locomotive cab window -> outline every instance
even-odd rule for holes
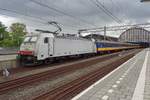
[[[26,38],[25,36],[24,43],[36,42],[37,41],[37,37],[35,36],[27,36]]]
[[[36,42],[37,41],[37,37],[32,37],[30,41],[32,42]]]
[[[24,40],[24,42],[29,42],[30,41],[30,37],[26,37]]]
[[[48,43],[48,37],[45,37],[44,39],[44,43]]]

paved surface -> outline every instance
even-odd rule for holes
[[[4,61],[17,59],[16,58],[17,55],[16,54],[12,55],[0,55],[0,61]]]
[[[10,69],[8,68],[13,68],[17,67],[16,56],[17,55],[0,55],[0,70],[4,70],[2,69],[6,68]],[[0,72],[0,74],[1,74],[1,73]]]
[[[145,49],[123,64],[119,67],[103,78],[95,83],[91,86],[82,92],[72,99],[73,100],[150,100],[150,49]]]
[[[16,48],[1,48],[0,46],[0,55],[4,55],[17,54],[18,49]]]

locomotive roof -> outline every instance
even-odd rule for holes
[[[80,37],[69,35],[56,35],[49,33],[35,33],[37,34],[33,33],[35,34],[28,34],[25,36],[35,36],[44,35],[49,36],[55,38],[69,39],[74,40],[90,40],[92,39],[88,39]]]
[[[57,38],[68,39],[81,40],[89,40],[91,39],[86,39],[81,37],[73,36],[54,36]]]

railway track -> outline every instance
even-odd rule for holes
[[[0,84],[0,94],[2,94],[8,91],[8,90],[12,90],[11,89],[27,85],[31,83],[46,79],[47,78],[54,78],[52,77],[57,76],[70,72],[80,69],[93,64],[99,61],[101,62],[108,59],[112,57],[114,57],[118,55],[118,53],[113,54],[108,56],[101,57],[97,59],[94,59],[90,61],[87,63],[83,62],[74,64],[72,65],[64,66],[60,68],[55,68],[57,69],[50,70],[43,72],[37,74],[31,75],[24,77],[12,80],[1,83]]]
[[[111,59],[114,57],[118,56],[121,53],[114,53],[116,54],[112,54],[108,56],[100,57],[100,58],[98,57],[94,59],[81,62],[80,63],[76,63],[72,65],[64,66],[60,68],[55,69],[40,73],[32,75],[31,75],[24,77],[12,80],[6,82],[0,83],[0,94],[3,94],[10,90],[20,87],[31,84],[35,82],[38,82],[45,79],[49,78],[53,78],[57,76],[61,76],[63,74],[69,73],[82,68],[92,65],[98,62],[100,62]],[[124,54],[126,53],[125,51]]]
[[[9,70],[10,73],[11,71],[11,75],[14,74],[22,72],[26,72],[34,70],[42,69],[43,68],[52,67],[58,65],[60,65],[66,63],[74,62],[75,61],[87,59],[88,58],[81,58],[77,57],[79,58],[75,57],[74,58],[68,59],[63,59],[63,62],[60,61],[62,60],[59,60],[52,62],[49,64],[44,64],[31,66],[26,67],[28,66],[22,66],[18,64],[19,66],[15,68],[11,68],[7,70]],[[0,70],[0,73],[2,73],[2,70]]]
[[[62,59],[54,61],[49,64],[44,64],[31,66],[27,67],[25,66],[21,66],[14,68],[8,69],[10,73],[11,71],[11,75],[18,73],[22,72],[20,73],[31,71],[40,69],[45,68],[58,66],[64,64],[70,63],[82,60],[86,60],[85,59],[94,57],[99,56],[106,56],[104,55],[98,55],[94,56],[82,57],[74,57]],[[2,70],[0,70],[0,73],[2,73]],[[1,74],[0,76],[2,76]]]
[[[103,77],[110,72],[116,68],[124,62],[128,60],[129,58],[133,57],[133,55],[135,54],[131,53],[129,54],[124,57],[120,59],[110,63],[105,66],[102,67],[97,70],[87,74],[87,75],[81,77],[69,83],[55,89],[51,91],[44,93],[39,96],[38,96],[33,100],[69,100],[76,95],[86,88],[91,85],[98,80]]]

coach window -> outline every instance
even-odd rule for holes
[[[44,42],[44,43],[48,43],[48,37],[45,37]]]

